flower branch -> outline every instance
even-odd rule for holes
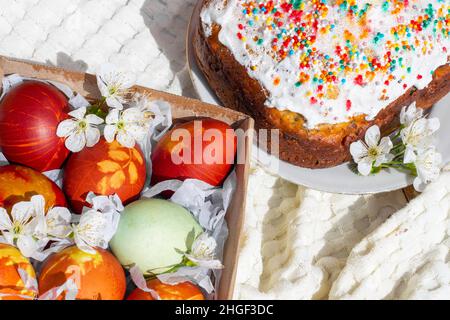
[[[426,185],[437,179],[442,163],[442,158],[433,145],[433,136],[440,126],[439,119],[435,118],[428,119],[423,114],[423,110],[419,108],[414,103],[408,107],[404,107],[401,112],[400,117],[401,127],[390,137],[381,138],[379,126],[371,126],[366,132],[364,141],[358,141],[351,144],[350,151],[354,161],[357,165],[359,174],[366,176],[370,174],[377,174],[383,169],[391,168],[404,171],[416,177],[414,181],[414,186],[417,191],[423,191]]]

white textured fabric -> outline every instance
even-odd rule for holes
[[[26,59],[30,59],[58,66],[77,70],[94,72],[99,65],[105,62],[110,62],[134,73],[138,76],[138,83],[150,87],[180,94],[193,95],[192,87],[185,69],[185,36],[194,0],[15,0],[0,0],[0,54]]]
[[[354,247],[349,257],[346,265],[331,288],[330,299],[450,299],[450,172],[443,173],[439,180],[428,187],[422,195],[414,200],[405,208],[399,211],[375,231]]]
[[[294,185],[274,176],[269,175],[259,168],[255,168],[251,174],[246,216],[246,227],[238,274],[237,297],[243,299],[255,297],[266,299],[282,298],[287,299],[320,299],[327,298],[331,285],[343,267],[352,249],[358,242],[384,222],[390,215],[404,206],[406,202],[403,192],[394,192],[387,194],[360,196],[339,195],[319,192]]]
[[[437,182],[429,186],[426,191],[408,205],[401,191],[377,195],[349,196],[324,193],[300,187],[268,174],[259,168],[254,168],[251,173],[246,216],[246,224],[239,264],[235,297],[241,299],[327,299],[450,299],[450,249],[450,171],[443,174]]]
[[[235,298],[272,299],[381,298],[450,298],[449,236],[450,232],[449,196],[450,172],[444,175],[419,198],[404,208],[406,202],[401,191],[384,194],[364,196],[348,196],[323,193],[299,187],[267,173],[260,168],[254,167],[251,173],[242,247]],[[194,0],[0,0],[0,54],[39,61],[65,68],[94,72],[101,63],[110,62],[137,74],[139,84],[179,94],[195,96],[185,66],[185,36]]]

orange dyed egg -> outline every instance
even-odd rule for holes
[[[63,189],[74,211],[80,214],[83,207],[88,205],[85,200],[88,193],[93,192],[98,195],[110,195],[117,194],[125,204],[135,200],[143,188],[146,178],[146,166],[143,154],[139,147],[131,148],[122,147],[117,141],[109,143],[102,137],[98,144],[91,148],[86,148],[80,152],[71,155],[65,168],[64,177]]]
[[[152,153],[152,186],[163,181],[175,179],[183,181],[187,179],[196,179],[201,180],[213,186],[220,186],[224,181],[232,169],[235,161],[237,146],[237,137],[233,129],[227,124],[221,121],[213,119],[202,119],[179,124],[162,137],[155,147]]]
[[[81,300],[122,300],[126,290],[126,283],[125,274],[120,264],[110,252],[102,249],[97,249],[97,254],[90,254],[80,250],[75,245],[50,256],[44,263],[39,279],[39,292],[44,293],[56,287],[63,285],[71,276],[75,276],[74,280],[77,285],[79,290],[76,299]],[[65,299],[63,293],[58,299]]]
[[[20,275],[18,270],[22,269],[27,273],[30,278],[36,278],[35,272],[29,260],[22,255],[18,249],[10,245],[0,244],[0,300],[26,300],[23,298],[16,295],[27,296],[31,299],[35,299],[35,293],[26,288],[25,289],[25,284]]]
[[[156,279],[152,279],[147,282],[148,288],[155,290],[158,294],[161,300],[204,300],[204,297],[200,289],[195,285],[189,282],[185,282],[174,285],[163,284],[160,280]],[[142,291],[141,289],[137,288],[128,296],[127,300],[154,300],[150,293]]]
[[[55,183],[39,172],[29,168],[15,165],[0,166],[0,207],[4,207],[8,212],[15,203],[23,201],[29,201],[33,195],[42,195],[45,199],[46,211],[52,207],[66,207],[67,205],[65,197],[62,191]]]

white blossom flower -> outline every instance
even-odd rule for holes
[[[133,148],[136,142],[142,142],[148,133],[150,124],[150,119],[145,116],[145,112],[135,106],[122,111],[115,109],[111,110],[106,118],[106,124],[104,132],[105,139],[109,142],[113,142],[115,138],[123,147]]]
[[[46,214],[44,210],[45,204],[45,199],[41,196],[34,196],[32,199],[32,203],[34,204],[35,208],[37,222],[37,226],[35,232],[35,236],[40,239],[48,238],[49,240],[56,241],[65,239],[69,236],[71,232],[71,228],[70,224],[72,215],[68,209],[63,207],[54,207],[50,209]]]
[[[416,102],[413,102],[410,106],[406,107],[406,106],[402,108],[400,115],[400,123],[405,126],[405,127],[410,125],[414,121],[423,117],[423,109],[421,108],[416,108]]]
[[[81,107],[69,113],[69,115],[74,118],[62,121],[58,126],[57,131],[57,137],[66,138],[65,144],[68,149],[73,152],[79,152],[86,146],[91,147],[98,143],[100,136],[100,130],[96,127],[104,122],[101,118],[95,115],[91,114],[86,115],[87,109],[86,107]]]
[[[105,213],[117,212],[118,213],[123,211],[124,207],[120,198],[117,194],[106,196],[101,195],[97,196],[94,192],[89,192],[86,197],[86,201],[91,204],[92,208],[100,212]]]
[[[204,267],[210,269],[222,269],[223,267],[222,263],[218,260],[215,259],[216,251],[217,244],[214,238],[209,236],[207,233],[203,233],[197,237],[192,246],[190,252],[185,255],[190,261],[201,267]]]
[[[12,220],[4,208],[0,208],[0,232],[3,236],[3,238],[7,243],[17,247],[25,257],[32,257],[40,248],[37,239],[34,238],[35,228],[36,230],[35,210],[33,204],[30,202],[19,202],[12,207],[11,214]]]
[[[427,184],[431,183],[437,179],[440,173],[440,169],[442,164],[442,158],[441,154],[436,151],[435,147],[431,147],[418,153],[414,163],[417,172],[417,176],[414,181],[414,188],[419,192],[423,191]]]
[[[116,70],[111,64],[106,64],[101,66],[99,71],[97,75],[97,83],[100,91],[106,102],[109,107],[114,108],[121,110],[123,109],[123,105],[127,100],[126,98],[130,91],[129,89],[133,86],[134,83],[130,76]]]
[[[438,130],[440,126],[440,122],[438,118],[433,118],[429,119],[421,117],[417,117],[422,113],[420,112],[415,112],[416,116],[415,117],[411,116],[408,119],[410,120],[405,128],[401,130],[400,135],[403,142],[406,148],[405,150],[404,163],[411,163],[415,161],[417,154],[426,149],[432,144],[433,134]],[[409,106],[408,110],[413,108],[413,106]]]
[[[113,236],[115,231],[115,222],[112,215],[104,214],[93,209],[85,212],[81,215],[79,223],[72,226],[74,236],[74,240],[79,249],[88,253],[95,254],[95,247],[99,247],[105,249],[107,249],[109,242]]]
[[[389,137],[383,137],[380,142],[380,130],[378,126],[371,126],[366,132],[365,137],[365,141],[359,141],[355,142],[350,145],[350,152],[354,160],[358,166],[358,171],[365,176],[369,175],[373,167],[379,167],[383,163],[391,162],[394,157],[390,152],[393,147],[393,143]]]

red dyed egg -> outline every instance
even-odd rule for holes
[[[162,138],[156,146],[152,154],[152,185],[162,181],[174,179],[183,180],[191,178],[201,180],[215,186],[221,185],[229,173],[233,166],[236,153],[237,141],[234,131],[228,124],[214,119],[203,119],[189,122],[177,125]]]
[[[46,211],[53,207],[67,207],[66,199],[61,189],[52,181],[42,174],[32,169],[21,166],[14,165],[0,166],[0,207],[4,207],[8,212],[15,203],[23,201],[29,201],[33,195],[41,195],[45,198]]]
[[[25,81],[12,89],[3,99],[0,103],[0,147],[6,158],[11,162],[24,165],[42,172],[60,168],[70,152],[64,145],[64,140],[56,135],[57,126],[62,121],[68,118],[68,100],[63,93],[51,85],[36,81]]]
[[[83,207],[88,205],[85,200],[88,193],[93,192],[98,195],[110,195],[117,194],[125,205],[126,204],[136,199],[142,190],[146,179],[146,166],[144,157],[139,147],[129,148],[123,147],[116,141],[109,143],[102,137],[97,145],[91,148],[85,148],[80,153],[75,153],[70,156],[64,171],[64,176],[63,189],[74,211],[80,214]]]
[[[154,279],[147,282],[147,287],[157,292],[161,300],[204,300],[204,296],[199,288],[193,284],[189,282],[185,282],[174,285],[170,285],[162,283],[159,279]],[[127,300],[154,300],[151,294],[142,290],[137,288],[128,296]]]
[[[125,273],[122,267],[115,257],[108,250],[97,249],[95,254],[84,253],[74,245],[50,256],[44,263],[38,280],[40,293],[45,293],[52,289],[63,285],[72,275],[78,287],[78,293],[75,299],[82,300],[122,300],[126,290],[126,282]],[[64,299],[64,293],[58,298],[59,299]]]

